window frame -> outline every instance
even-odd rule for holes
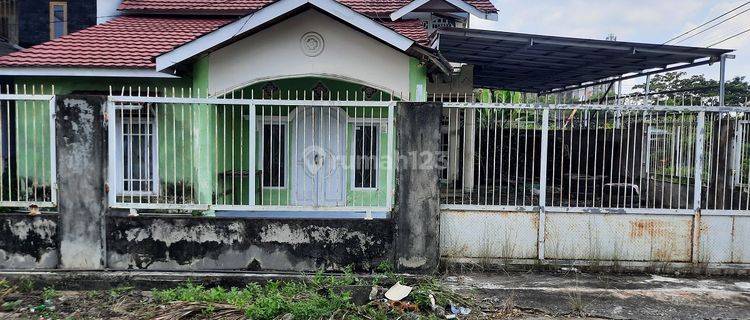
[[[62,37],[68,34],[68,5],[67,1],[50,1],[49,6],[49,22],[50,40],[57,39],[55,31],[56,30],[55,9],[56,6],[61,6],[63,10],[63,19],[62,23],[63,27],[62,33],[60,37]]]
[[[125,137],[123,129],[125,125],[123,121],[125,111],[134,111],[143,108],[145,105],[137,104],[131,104],[127,105],[118,105],[115,110],[116,143],[115,148],[118,172],[115,178],[115,186],[117,196],[159,196],[159,190],[159,150],[158,117],[155,111],[150,113],[150,115],[133,116],[131,119],[133,124],[147,124],[150,128],[149,134],[151,135],[151,162],[150,164],[152,175],[151,187],[149,191],[140,191],[126,190],[125,179],[126,168],[124,159],[125,153],[124,143]],[[150,107],[148,104],[144,107]]]
[[[380,135],[384,132],[380,131],[383,126],[380,118],[371,118],[369,119],[350,119],[350,123],[352,124],[352,128],[351,155],[350,153],[351,161],[351,189],[355,191],[375,191],[379,190],[380,175],[381,171],[380,166],[381,146]],[[356,184],[356,161],[357,127],[360,126],[370,126],[375,127],[375,135],[376,139],[374,156],[376,160],[374,174],[373,176],[375,180],[374,187],[358,187]]]
[[[260,136],[260,145],[258,155],[258,159],[261,166],[261,171],[265,172],[264,164],[265,150],[265,125],[276,127],[277,126],[281,126],[284,133],[282,144],[284,146],[283,150],[283,163],[281,167],[284,173],[279,186],[265,186],[265,180],[262,173],[260,177],[261,182],[260,185],[262,190],[281,190],[289,188],[289,169],[288,148],[291,142],[289,139],[290,137],[288,118],[287,116],[266,116],[264,117],[257,117],[256,122],[256,135]]]
[[[694,162],[683,163],[685,154],[690,160],[690,155],[688,154],[691,150],[684,145],[684,139],[689,139],[690,132],[685,132],[682,127],[678,127],[676,131],[672,132],[660,125],[648,124],[645,131],[646,138],[646,142],[643,147],[644,148],[645,160],[643,164],[643,172],[648,176],[653,178],[662,177],[690,179],[693,178],[692,174],[692,170],[684,176],[682,173],[682,168],[686,166],[693,168]],[[653,140],[658,137],[668,141],[670,148],[667,152],[670,163],[671,171],[667,173],[662,173],[652,172],[651,164],[652,158],[652,150]]]

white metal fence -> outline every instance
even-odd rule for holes
[[[457,97],[443,104],[443,174],[441,178],[441,248],[443,256],[449,260],[471,262],[515,259],[587,261],[594,263],[630,263],[650,266],[655,263],[723,264],[750,264],[747,231],[750,224],[750,108],[695,105],[643,104],[622,99],[619,104],[559,104],[536,101],[525,103],[480,103],[473,99]]]
[[[57,203],[56,180],[55,137],[55,128],[54,124],[55,104],[54,88],[41,86],[6,86],[0,89],[0,157],[0,171],[0,207],[54,207]]]
[[[736,107],[637,105],[585,105],[503,104],[451,102],[444,104],[443,145],[445,167],[442,179],[442,205],[448,209],[491,209],[536,210],[540,207],[567,212],[599,210],[630,212],[673,213],[683,210],[688,213],[697,208],[709,210],[750,210],[750,107]]]
[[[393,118],[395,102],[382,95],[373,97],[359,93],[288,92],[256,96],[253,92],[239,91],[219,97],[191,97],[191,91],[158,89],[136,90],[123,90],[109,97],[109,145],[109,194],[110,205],[115,208],[134,209],[199,210],[268,210],[289,211],[312,210],[351,211],[387,211],[392,207],[394,140]]]

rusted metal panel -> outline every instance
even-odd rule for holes
[[[485,258],[536,258],[537,248],[538,213],[532,212],[498,212],[476,211],[441,211],[441,255],[448,257]]]
[[[705,216],[701,218],[700,229],[700,242],[697,261],[703,263],[750,263],[750,216]]]
[[[545,247],[547,259],[600,260],[684,262],[689,261],[691,257],[692,216],[659,216],[620,214],[566,214],[556,213],[547,215],[545,227]]]

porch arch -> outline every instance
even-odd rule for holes
[[[377,101],[394,99],[408,101],[409,92],[399,92],[389,91],[381,86],[364,81],[336,75],[326,74],[300,74],[302,75],[272,77],[250,80],[245,83],[223,90],[211,95],[216,96],[230,95],[234,92],[236,98],[241,90],[243,98],[251,98],[252,94],[256,99],[261,97],[261,92],[266,85],[274,85],[282,94],[281,98],[287,98],[287,94],[291,94],[291,99],[295,99],[295,91],[299,92],[299,99],[303,99],[303,91],[306,91],[306,99],[311,99],[311,93],[320,82],[331,92],[331,97],[336,101],[336,94],[339,94],[339,100],[354,100],[354,94],[357,93],[357,100],[362,100],[363,87],[373,90],[372,95],[365,100]],[[275,93],[274,98],[279,98]],[[349,96],[346,96],[348,90]]]
[[[334,81],[349,84],[356,86],[363,86],[368,87],[382,93],[384,97],[391,96],[395,99],[403,101],[409,101],[409,92],[398,92],[380,85],[358,79],[336,74],[324,74],[312,73],[310,74],[282,75],[271,77],[267,77],[248,80],[235,86],[212,93],[213,96],[219,96],[226,95],[239,90],[244,90],[251,87],[266,83],[270,83],[287,80],[294,80],[313,79]],[[345,98],[345,92],[341,92],[341,99]],[[312,88],[306,88],[308,92],[312,91]],[[354,97],[350,95],[350,100]],[[250,98],[248,95],[244,98]],[[303,93],[300,90],[300,95]],[[351,94],[355,93],[352,90]],[[291,88],[289,90],[295,90]]]

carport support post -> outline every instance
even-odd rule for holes
[[[692,262],[696,263],[700,262],[698,258],[700,249],[700,235],[701,213],[702,180],[703,164],[704,143],[705,135],[705,110],[698,113],[696,121],[696,137],[694,177],[694,205],[693,203],[694,215],[692,233],[692,251],[691,249]]]
[[[395,266],[399,272],[431,272],[437,269],[440,257],[439,219],[440,215],[439,193],[440,167],[437,158],[441,149],[441,129],[442,103],[398,103],[396,110],[397,159],[396,203],[394,217],[396,231],[395,242]]]
[[[725,104],[725,75],[727,55],[723,54],[720,58],[720,68],[719,91],[719,106],[724,106]]]
[[[539,211],[538,234],[538,260],[545,260],[545,230],[546,214],[545,210],[546,204],[546,192],[547,158],[549,131],[549,109],[548,106],[542,112],[542,124],[541,141],[539,181],[539,188],[540,192],[539,197]]]
[[[463,192],[472,192],[474,188],[475,164],[475,129],[476,109],[472,108],[464,109],[464,132],[463,143],[464,149],[462,155],[465,159],[462,170],[463,175],[462,184],[464,189]]]

